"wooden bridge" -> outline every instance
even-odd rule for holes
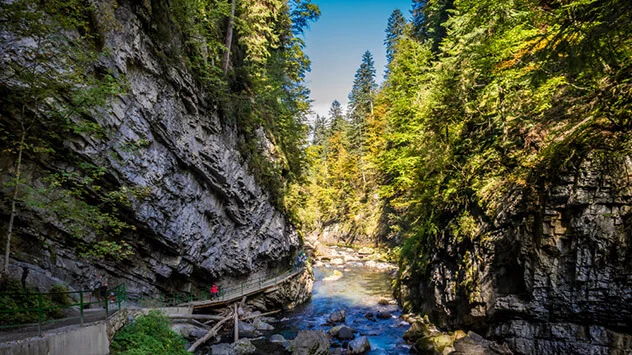
[[[288,270],[281,274],[267,278],[263,277],[243,283],[238,286],[223,290],[220,289],[219,297],[214,298],[188,302],[179,304],[178,307],[190,307],[194,309],[220,306],[234,302],[239,300],[246,296],[262,293],[269,293],[277,290],[279,285],[292,278],[302,273],[306,269],[302,268]]]

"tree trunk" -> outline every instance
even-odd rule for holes
[[[23,128],[18,150],[19,149],[16,172],[15,185],[14,192],[11,204],[11,210],[9,223],[7,232],[5,254],[3,276],[8,277],[9,273],[9,266],[10,246],[13,226],[16,213],[16,204],[18,195],[21,172],[21,167],[22,157],[26,132]]]
[[[229,20],[226,37],[226,43],[225,41],[226,50],[224,54],[223,63],[223,71],[225,75],[228,71],[229,66],[232,43],[234,20],[236,4],[236,0],[232,0],[231,13]]]
[[[220,321],[210,330],[209,330],[205,336],[201,338],[193,344],[191,346],[187,351],[191,353],[193,353],[199,346],[207,341],[212,337],[216,335],[219,330],[224,323],[232,319],[233,315],[231,314]]]

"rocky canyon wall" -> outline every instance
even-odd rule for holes
[[[120,236],[132,246],[133,256],[120,260],[78,257],[64,221],[46,209],[19,204],[12,253],[12,275],[18,279],[24,274],[27,281],[42,285],[60,280],[74,288],[93,288],[98,281],[104,279],[111,285],[124,282],[131,292],[183,291],[201,289],[218,280],[225,282],[254,277],[289,267],[296,251],[302,247],[301,239],[282,211],[271,203],[269,194],[260,186],[250,172],[247,160],[238,148],[243,140],[229,124],[230,118],[220,116],[211,98],[201,91],[187,66],[165,58],[165,46],[178,44],[161,42],[156,18],[169,16],[155,6],[161,1],[119,1],[115,3],[102,1],[112,12],[111,25],[101,33],[105,55],[100,56],[97,66],[112,73],[124,83],[125,91],[108,98],[107,104],[93,110],[95,114],[90,118],[104,130],[104,135],[77,134],[63,138],[63,148],[77,158],[75,162],[56,159],[44,161],[26,153],[23,164],[24,184],[33,187],[44,186],[46,174],[53,172],[74,172],[78,161],[103,168],[108,185],[122,191],[143,191],[143,196],[130,195],[131,205],[120,211],[120,218],[134,227]],[[15,45],[15,35],[4,31],[2,35],[2,66],[23,54]],[[0,161],[3,183],[9,182],[15,171],[16,154],[2,153]],[[4,227],[9,219],[11,188],[1,189],[3,199],[0,214]],[[97,22],[106,16],[97,12]],[[2,120],[14,119],[3,114]],[[28,38],[17,41],[23,45]]]
[[[505,342],[518,354],[628,354],[632,348],[632,194],[630,187],[632,162],[628,157],[621,165],[612,160],[608,166],[589,157],[572,169],[563,169],[558,176],[548,177],[549,182],[530,188],[517,188],[508,194],[493,218],[486,220],[479,211],[471,211],[477,218],[479,231],[475,238],[464,240],[446,230],[430,243],[431,259],[425,273],[405,267],[401,275],[400,299],[406,305],[429,314],[439,325],[449,328],[472,329],[500,342]]]

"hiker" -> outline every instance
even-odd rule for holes
[[[218,288],[216,284],[213,284],[210,291],[211,291],[211,298],[213,299],[218,298]]]

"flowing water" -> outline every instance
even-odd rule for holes
[[[409,348],[401,337],[409,326],[399,318],[401,312],[392,297],[391,283],[392,277],[388,271],[378,271],[362,266],[358,263],[345,265],[337,268],[324,266],[314,266],[314,273],[315,279],[312,298],[309,302],[286,314],[281,322],[277,323],[277,332],[289,339],[293,339],[297,334],[299,330],[322,330],[326,331],[332,326],[326,325],[326,318],[333,312],[337,310],[346,310],[346,325],[355,328],[358,332],[356,336],[367,336],[371,342],[372,350],[368,354],[408,354]],[[368,313],[377,314],[378,311],[387,311],[392,314],[392,318],[371,320],[364,316]],[[325,281],[324,278],[333,275],[334,270],[342,271],[343,277],[334,281]],[[381,299],[391,301],[391,305],[382,305],[378,303]],[[338,342],[335,346],[345,347],[344,343]]]

